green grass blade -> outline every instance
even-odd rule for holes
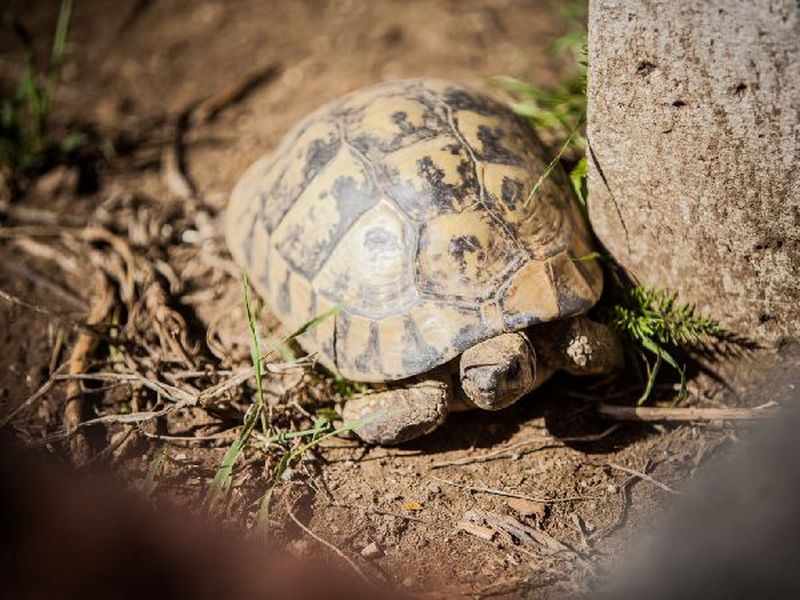
[[[169,455],[166,449],[162,448],[156,457],[151,463],[148,469],[143,486],[143,492],[146,497],[150,497],[154,492],[158,484],[158,479],[163,473],[164,466]]]
[[[586,181],[588,173],[588,162],[586,156],[583,156],[575,166],[569,173],[569,178],[576,196],[585,214],[588,212],[588,208],[585,191]]]
[[[44,95],[44,112],[48,112],[55,95],[55,91],[66,51],[73,4],[72,0],[62,0],[59,13],[51,51],[49,67],[48,68],[48,81],[46,93]]]
[[[602,253],[598,252],[591,252],[591,253],[578,257],[573,257],[572,260],[574,262],[589,262],[597,260],[603,262],[606,258]]]
[[[256,350],[251,353],[256,379],[258,392],[260,400],[253,404],[245,415],[243,425],[236,439],[227,450],[211,484],[207,498],[206,505],[208,509],[216,505],[223,494],[229,489],[235,464],[247,446],[250,438],[254,431],[258,422],[261,421],[266,445],[276,442],[288,434],[283,433],[273,436],[269,435],[268,427],[262,418],[265,406],[263,399],[263,379],[259,380],[263,362],[275,348],[263,355],[260,351],[255,317],[250,299],[249,282],[245,274],[244,281],[245,305],[252,344],[251,348]],[[306,323],[286,337],[281,343],[285,344],[335,314],[341,311],[341,307],[337,305]],[[311,429],[310,433],[315,434],[317,429]]]
[[[277,349],[283,361],[290,364],[297,361],[298,358],[296,354],[289,345],[273,334],[268,332],[267,334],[267,338],[271,346]]]
[[[233,470],[238,459],[246,447],[249,438],[259,418],[259,406],[253,405],[245,415],[244,424],[237,437],[225,453],[210,487],[207,499],[207,506],[209,509],[215,506],[222,494],[229,489],[232,478]]]
[[[305,333],[327,319],[338,314],[343,310],[342,306],[337,304],[337,305],[322,313],[303,325],[292,333],[288,337],[285,341],[289,341]]]
[[[243,276],[243,290],[246,315],[251,341],[251,358],[254,369],[257,392],[257,403],[259,408],[262,430],[265,435],[268,435],[269,425],[267,418],[263,386],[262,360],[261,359],[262,355],[261,348],[256,320],[252,306],[250,296],[250,287],[248,278],[245,272]]]
[[[559,162],[564,153],[570,146],[574,138],[584,121],[583,114],[580,120],[574,127],[568,138],[567,138],[554,158],[552,159],[531,190],[525,203],[527,206],[543,183],[549,177],[553,170]]]

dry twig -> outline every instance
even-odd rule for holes
[[[766,405],[761,408],[740,408],[648,407],[624,406],[600,403],[597,408],[598,413],[603,416],[619,420],[632,421],[675,421],[680,422],[703,421],[748,420],[766,418],[773,415],[765,409],[772,405]]]
[[[675,489],[666,484],[657,480],[644,472],[637,471],[631,468],[611,462],[607,465],[612,468],[629,474],[637,478],[650,482],[663,490],[680,496],[683,492]]]
[[[0,299],[32,311],[42,315],[57,322],[63,323],[80,330],[102,338],[106,337],[105,332],[100,328],[91,326],[49,310],[41,306],[30,303],[23,299],[4,290],[0,289]]]
[[[559,554],[592,571],[594,566],[573,549],[550,535],[543,530],[532,528],[522,523],[513,517],[487,511],[472,510],[465,513],[465,520],[490,528],[515,540],[530,553],[549,555]]]
[[[308,535],[318,542],[327,547],[341,558],[368,584],[374,587],[373,583],[351,558],[350,558],[341,550],[333,544],[315,533],[298,519],[293,512],[287,499],[285,505],[287,513],[294,523],[304,531]]]
[[[555,498],[537,497],[504,490],[480,486],[472,486],[449,480],[433,477],[434,480],[471,492],[488,494],[511,498],[516,498],[546,504],[562,502],[582,501],[587,500],[597,499],[600,497],[594,496],[575,496],[559,498]]]
[[[265,67],[260,68],[249,74],[241,80],[221,90],[197,104],[191,111],[190,124],[202,124],[210,121],[223,110],[245,98],[258,87],[272,81],[280,72],[280,64],[276,61],[272,61]]]
[[[11,422],[22,412],[46,394],[55,384],[58,380],[58,376],[63,368],[70,363],[66,362],[53,371],[50,377],[32,394],[24,401],[0,421],[0,428],[4,427]]]
[[[3,269],[19,276],[23,277],[34,284],[45,288],[51,292],[51,294],[68,303],[81,311],[86,311],[87,305],[83,298],[82,298],[67,288],[28,265],[7,262],[2,265]]]

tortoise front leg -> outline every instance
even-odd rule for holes
[[[452,386],[447,378],[443,377],[439,379],[428,379],[358,395],[347,400],[344,406],[343,415],[345,423],[356,423],[354,431],[362,440],[368,443],[386,445],[399,444],[422,436],[430,432],[443,423],[448,413],[448,406],[452,397]]]
[[[612,372],[624,367],[624,352],[619,338],[608,326],[594,321],[583,314],[570,319],[540,324],[529,329],[529,337],[545,360],[557,369],[561,369],[573,375],[598,375]]]

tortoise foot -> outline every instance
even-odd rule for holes
[[[451,395],[450,386],[443,381],[435,380],[427,380],[414,384],[355,396],[346,402],[343,413],[345,423],[356,423],[354,431],[363,441],[373,444],[389,445],[398,444],[420,437],[432,431],[444,422],[448,412],[448,401]]]

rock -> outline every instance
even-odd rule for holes
[[[645,284],[667,288],[735,331],[766,343],[800,335],[800,88],[800,3],[788,0],[677,2],[673,0],[598,0],[590,3],[589,27],[588,136],[590,141],[589,208],[593,228],[606,248]]]
[[[377,544],[378,543],[372,542],[366,546],[362,549],[360,553],[362,557],[367,558],[373,558],[381,555],[383,553]]]

